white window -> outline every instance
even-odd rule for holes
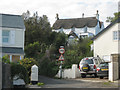
[[[3,30],[2,33],[2,42],[5,43],[9,43],[9,41],[10,31],[6,30]]]
[[[118,31],[118,38],[120,41],[120,31]]]
[[[120,31],[113,31],[113,40],[120,40]]]

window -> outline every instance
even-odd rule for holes
[[[9,43],[9,41],[10,31],[6,30],[3,30],[2,33],[2,42],[5,43]]]
[[[98,63],[97,59],[94,59],[96,65],[97,63],[98,65]]]
[[[118,32],[117,31],[113,31],[113,40],[118,40]]]
[[[120,40],[120,31],[113,31],[113,40]]]
[[[86,59],[88,60],[84,60],[80,63],[83,64],[93,64],[93,59]]]

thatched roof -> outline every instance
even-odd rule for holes
[[[53,29],[57,30],[58,29],[62,28],[67,29],[69,29],[73,27],[78,28],[82,28],[86,26],[89,27],[95,27],[97,25],[98,19],[97,21],[96,17],[88,17],[86,18],[80,18],[66,19],[60,19],[56,20],[56,21],[53,25]],[[101,27],[101,23],[99,20],[100,24],[100,28]]]

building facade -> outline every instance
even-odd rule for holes
[[[111,55],[114,54],[120,54],[120,28],[119,30],[120,26],[120,18],[119,18],[113,22],[104,29],[93,38],[94,42],[94,55],[95,57],[98,56],[102,59],[106,60],[111,61]]]
[[[4,55],[8,55],[11,62],[13,62],[11,61],[15,62],[23,58],[24,56],[24,41],[25,29],[24,22],[21,16],[19,15],[2,14],[1,14],[0,15],[0,57],[3,57]]]
[[[56,17],[57,19],[53,25],[53,30],[51,31],[60,32],[65,32],[63,33],[68,34],[72,31],[75,33],[76,33],[76,34],[78,37],[83,36],[81,37],[89,36],[87,37],[93,36],[100,32],[100,30],[101,32],[103,28],[104,30],[104,26],[103,21],[102,23],[99,19],[99,15],[97,10],[96,17],[84,17],[84,13],[82,17],[83,18],[78,18],[64,19],[59,19],[58,14],[56,14]]]

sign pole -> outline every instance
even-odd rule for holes
[[[60,69],[60,78],[62,78],[62,62],[61,60]]]
[[[60,46],[59,52],[61,55],[59,58],[60,62],[61,60],[60,67],[60,78],[62,78],[62,66],[64,58],[63,55],[65,51],[64,48],[64,46]]]

